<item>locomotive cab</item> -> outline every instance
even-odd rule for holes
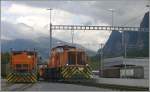
[[[71,46],[66,45],[64,46],[59,46],[52,49],[51,54],[51,55],[48,66],[51,68],[55,67],[70,66],[83,66],[88,65],[87,58],[88,58],[84,50],[76,48]]]
[[[26,72],[33,72],[35,70],[36,60],[35,61],[36,57],[35,59],[36,55],[36,53],[35,52],[31,52],[27,51],[29,52],[21,51],[14,51],[13,53],[12,51],[11,62],[11,67],[12,71],[17,72],[23,73]]]
[[[87,64],[86,60],[87,62],[87,56],[86,56],[84,51],[75,49],[76,50],[70,50],[67,52],[68,56],[68,61],[67,65],[86,65]]]

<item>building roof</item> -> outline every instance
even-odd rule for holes
[[[123,57],[114,57],[116,58],[112,58],[104,59],[103,63],[104,65],[104,67],[114,66],[117,65],[121,65],[125,64],[130,65],[135,65],[148,66],[149,64],[149,59],[147,58],[128,58],[124,59]]]

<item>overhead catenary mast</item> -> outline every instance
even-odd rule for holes
[[[112,16],[112,26],[114,26],[114,15],[115,9],[109,9],[110,12],[111,10]]]
[[[49,26],[49,33],[50,39],[49,37],[50,41],[49,45],[50,47],[49,55],[50,57],[50,52],[52,48],[52,28],[51,17],[51,13],[52,9],[50,8],[48,9],[46,9],[50,11],[49,14],[50,12],[50,16],[49,20],[50,18],[49,23],[50,21]]]

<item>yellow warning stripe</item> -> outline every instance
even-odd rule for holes
[[[79,70],[79,68],[77,66],[76,69],[72,74],[70,77],[74,76],[73,75],[78,73],[84,76],[84,77],[89,79],[90,78],[90,74],[91,74],[89,70],[88,71],[87,67],[83,67],[85,68],[83,70]]]
[[[65,69],[64,67],[61,74],[63,75],[63,78],[65,78],[65,75],[68,74],[68,73],[70,69],[69,67],[65,67]]]
[[[86,78],[90,78],[90,75],[83,71],[78,71],[86,77]]]
[[[14,77],[12,80],[12,82],[19,82],[20,78],[21,77],[15,76]]]
[[[78,69],[79,73],[85,76],[86,77],[88,76],[85,74],[86,73]]]
[[[34,78],[32,76],[34,75],[31,74],[27,76],[28,80],[30,81],[28,82],[34,82]]]
[[[88,69],[84,69],[83,72],[90,76],[91,74],[91,73]]]
[[[12,73],[10,73],[7,75],[7,79],[9,79],[12,75],[13,77]]]
[[[7,77],[8,82],[11,78],[12,79],[13,76],[15,76],[11,73],[7,76]]]
[[[87,67],[86,69],[85,67],[86,72],[89,77],[90,78],[92,77],[89,75],[92,75],[92,73],[91,69]]]
[[[70,78],[72,76],[75,71],[77,71],[77,68],[75,67],[74,66],[70,74],[66,76]]]
[[[70,67],[66,67],[66,68],[62,74],[63,74],[63,76],[64,78],[66,74],[67,75],[69,73]]]
[[[33,75],[29,76],[31,77],[31,81],[34,82],[36,82],[36,77]]]
[[[78,72],[77,68],[75,67],[73,71],[69,77],[70,78],[77,72]]]
[[[23,82],[28,82],[26,81],[27,79],[24,75],[23,77]]]
[[[9,79],[10,83],[11,81],[12,83],[15,78],[14,74],[12,74],[12,75]]]
[[[9,82],[36,82],[37,81],[37,77],[35,73],[25,74],[26,75],[21,75],[18,73],[10,73],[9,75],[8,73],[7,80]]]
[[[63,67],[62,70],[62,74],[66,72],[64,71],[67,71],[68,67]]]
[[[24,82],[28,82],[29,80],[28,75],[23,76],[24,78]]]
[[[84,71],[85,72],[89,74],[90,76],[92,73],[92,72],[90,68],[88,67],[86,67]]]
[[[76,71],[75,69],[74,71],[71,75],[70,78],[74,75],[78,73],[78,69],[76,67]]]
[[[79,74],[82,74],[85,78],[89,78],[88,74],[87,74],[82,70],[77,69]]]
[[[62,68],[62,74],[66,72],[65,71],[69,68],[66,67],[64,68]]]
[[[27,77],[27,82],[32,82],[30,76],[29,75],[25,76]]]
[[[33,73],[34,81],[35,83],[37,81],[37,77],[35,73]]]
[[[69,78],[76,69],[76,67],[70,67],[69,71],[67,72],[69,73],[64,74],[65,78]]]
[[[61,74],[64,79],[66,79],[71,78],[74,74],[78,74],[77,73],[82,75],[86,78],[88,79],[92,77],[89,75],[92,75],[92,72],[90,67],[89,66],[85,66],[84,65],[83,70],[79,70],[79,67],[78,66],[74,67],[76,66],[67,66],[65,67],[61,67]]]
[[[69,75],[70,71],[71,73],[72,67],[66,67],[67,69],[63,75],[65,77],[67,75]]]

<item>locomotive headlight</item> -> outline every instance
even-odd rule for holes
[[[68,64],[65,65],[68,66]]]
[[[30,54],[28,57],[29,58],[31,58]]]
[[[88,64],[85,65],[88,66]]]
[[[81,71],[85,68],[82,67],[77,68]]]

